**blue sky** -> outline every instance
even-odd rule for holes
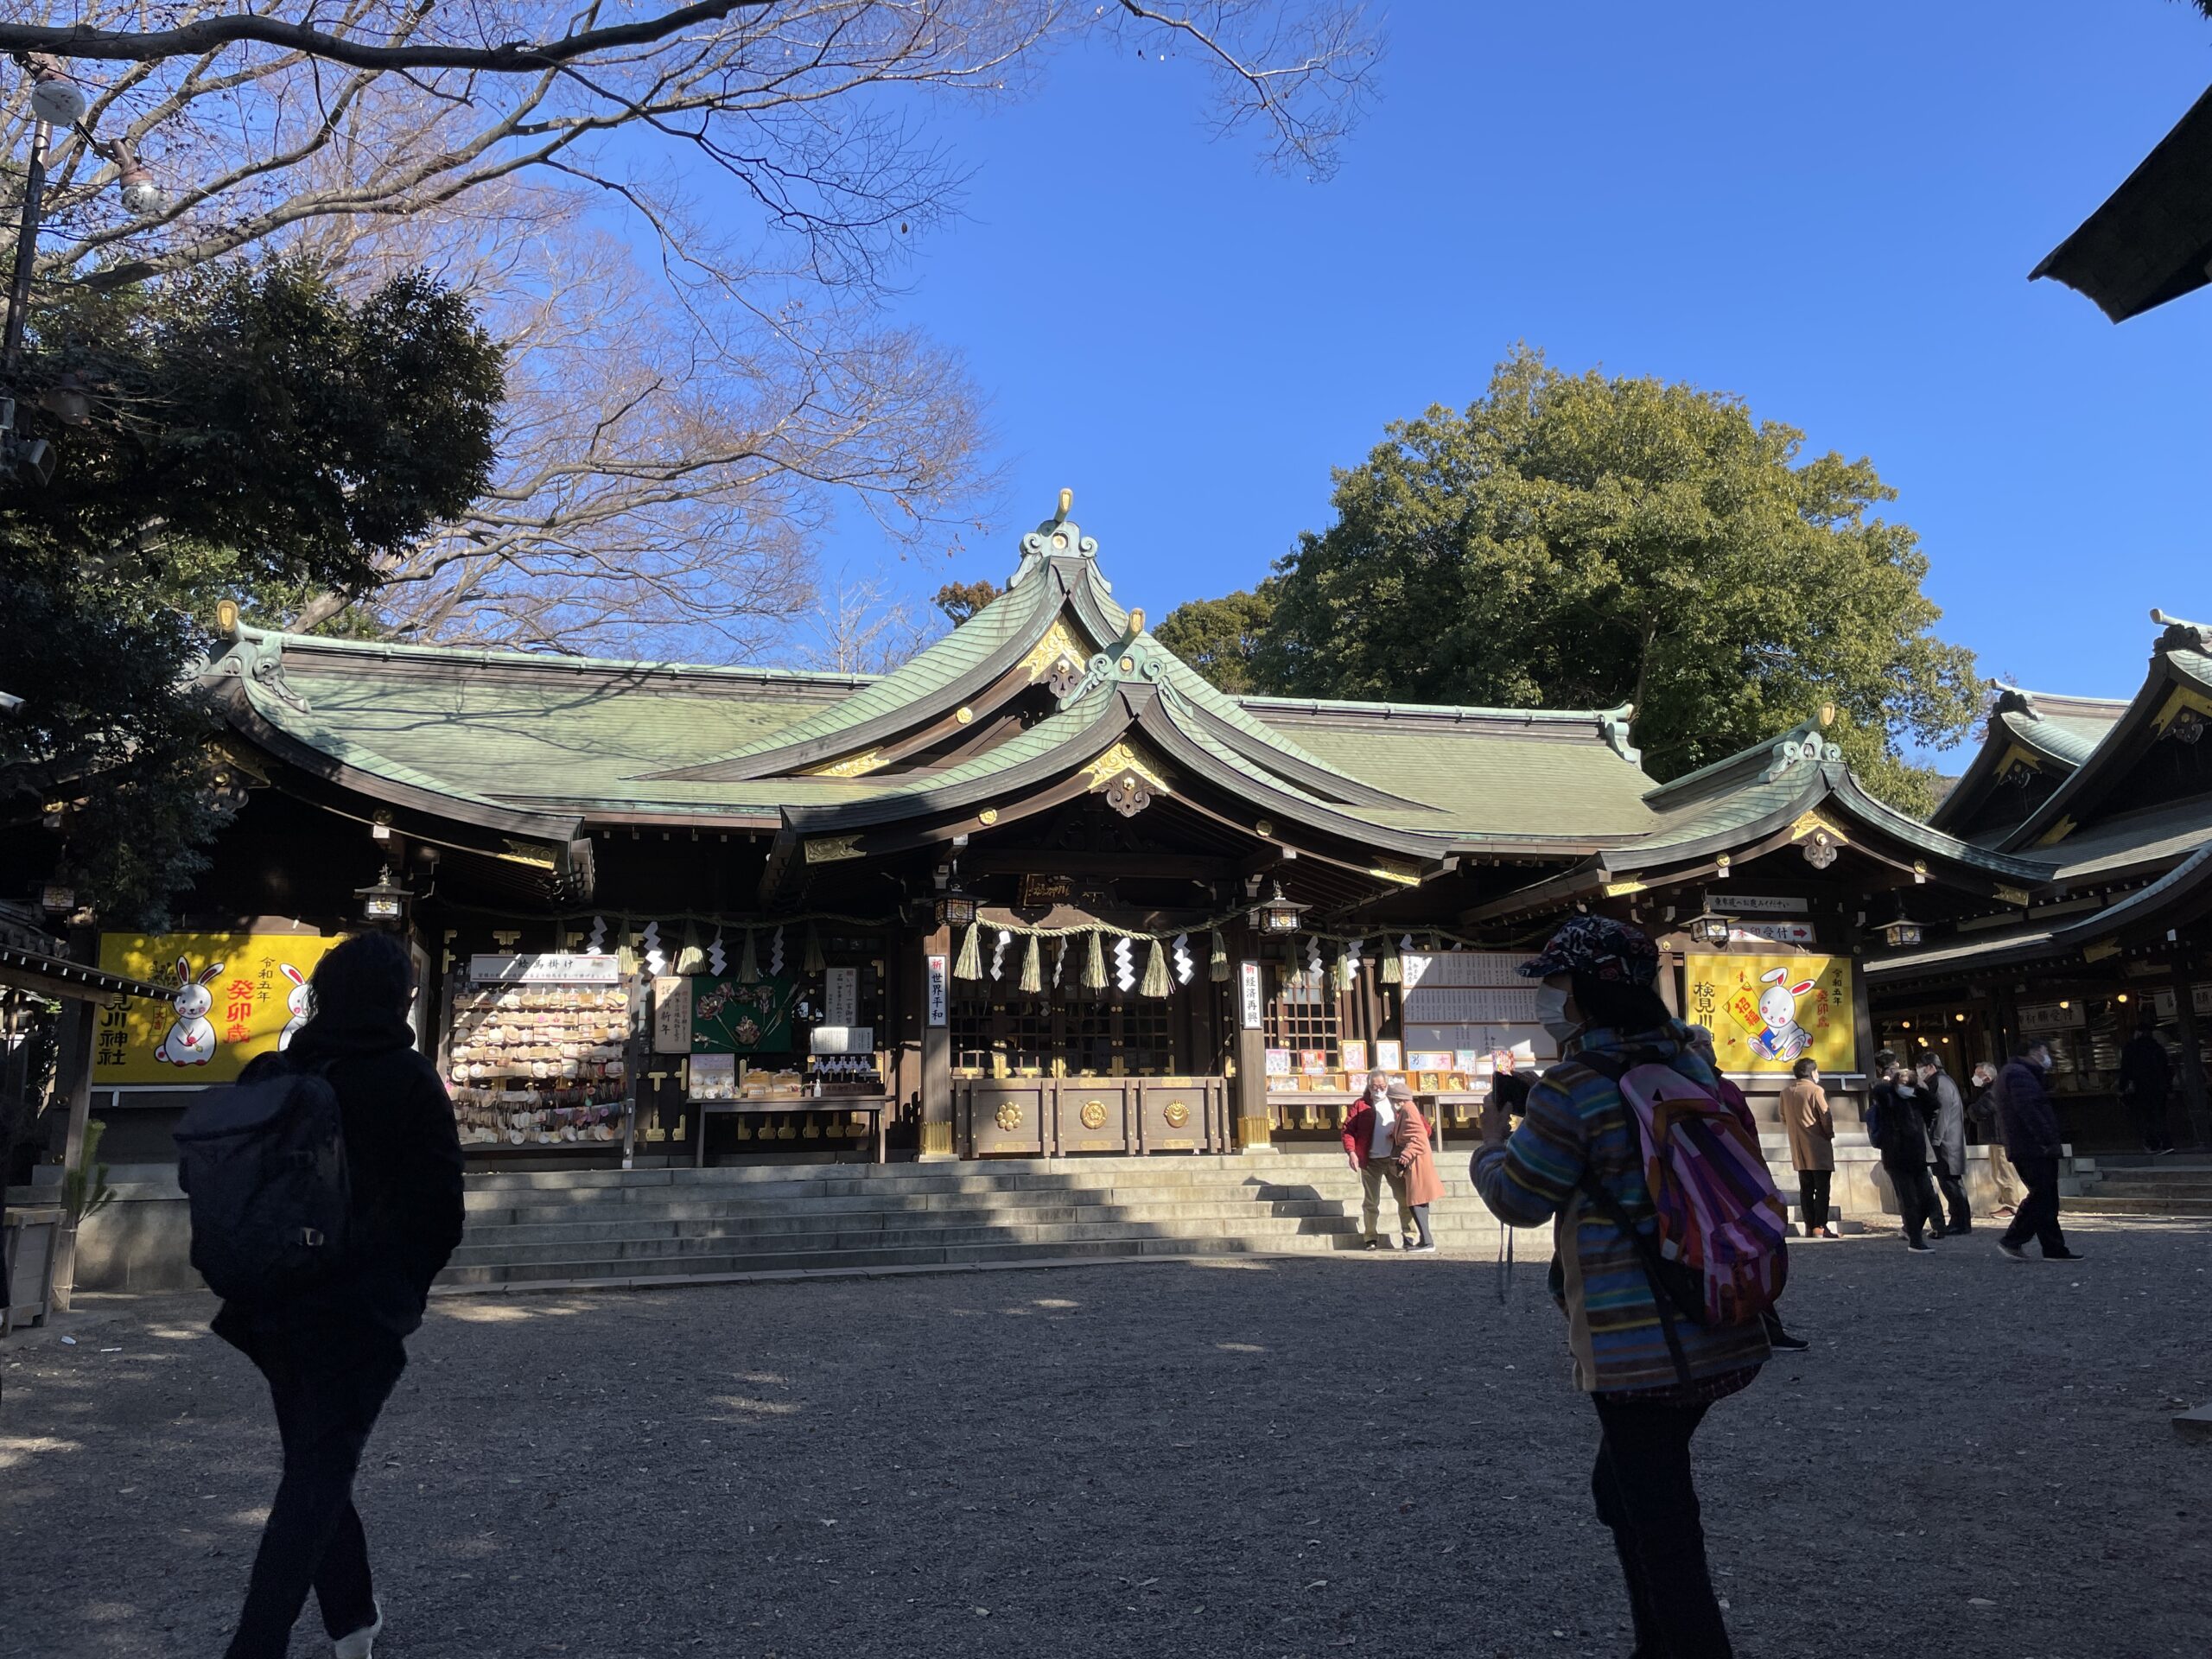
[[[932,131],[971,172],[963,213],[920,247],[896,310],[961,353],[988,397],[1008,482],[998,529],[953,560],[952,575],[1004,577],[1014,542],[1067,484],[1123,601],[1151,610],[1251,584],[1303,530],[1327,523],[1331,467],[1359,461],[1390,420],[1476,395],[1497,358],[1524,339],[1565,368],[1656,375],[1742,394],[1757,415],[1804,429],[1811,448],[1869,455],[1902,497],[1891,511],[1923,535],[1945,635],[1979,652],[1984,670],[2047,690],[2124,696],[2140,682],[2154,605],[2199,618],[2212,613],[2204,557],[2212,293],[2114,327],[2082,296],[2025,273],[2118,183],[2212,79],[2212,24],[2174,0],[1954,0],[1820,8],[1770,4],[1484,3],[1403,0],[1388,10],[1379,100],[1325,185],[1264,174],[1248,143],[1208,137],[1197,66],[1079,48],[1054,63],[1037,96],[989,110],[931,105]],[[862,568],[882,556],[856,522],[838,534],[829,557]]]

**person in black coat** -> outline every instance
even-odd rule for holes
[[[2044,1259],[2081,1260],[2068,1246],[2059,1224],[2058,1163],[2063,1152],[2061,1127],[2043,1080],[2052,1063],[2048,1044],[2039,1039],[2023,1043],[2016,1058],[2003,1069],[1994,1087],[1999,1099],[1999,1119],[2007,1153],[2028,1190],[1999,1247],[2010,1260],[2026,1260],[2023,1246],[2031,1235],[2037,1239]]]
[[[2158,1037],[2156,1016],[2147,1009],[2137,1032],[2122,1050],[2120,1069],[2120,1092],[2126,1102],[2145,1151],[2158,1156],[2174,1150],[2168,1128],[2168,1103],[2171,1078],[2171,1065],[2164,1047]]]
[[[1938,1236],[1962,1236],[1971,1232],[1971,1207],[1965,1185],[1967,1135],[1965,1103],[1957,1084],[1944,1069],[1942,1058],[1933,1049],[1923,1048],[1915,1058],[1921,1101],[1925,1107],[1931,1152],[1931,1173],[1948,1210],[1948,1225],[1938,1227]]]
[[[344,1261],[329,1280],[283,1304],[224,1304],[212,1327],[262,1370],[270,1391],[283,1450],[283,1471],[252,1568],[247,1596],[226,1659],[283,1659],[310,1586],[340,1659],[369,1659],[383,1620],[372,1588],[365,1532],[352,1499],[352,1481],[369,1435],[405,1363],[404,1340],[421,1325],[429,1287],[463,1233],[462,1160],[451,1103],[431,1064],[415,1049],[406,1016],[415,992],[407,950],[388,934],[349,938],[324,956],[313,976],[315,1013],[284,1053],[257,1057],[241,1076],[251,1082],[270,1070],[322,1068],[340,1105],[353,1207]]]
[[[1931,1154],[1921,1093],[1910,1073],[1892,1050],[1885,1049],[1877,1053],[1871,1100],[1874,1121],[1873,1140],[1897,1196],[1909,1251],[1929,1254],[1933,1249],[1923,1235],[1931,1220],[1942,1231],[1942,1211],[1929,1170]]]

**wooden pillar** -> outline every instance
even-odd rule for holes
[[[2185,970],[2177,970],[2172,982],[2177,1029],[2182,1049],[2180,1072],[2183,1102],[2193,1143],[2200,1147],[2212,1145],[2212,1109],[2208,1109],[2207,1082],[2204,1071],[2190,976]]]
[[[918,1157],[923,1161],[950,1160],[958,1155],[952,1106],[950,1036],[949,1022],[951,929],[940,925],[918,935],[914,978],[921,1018],[921,1116]]]

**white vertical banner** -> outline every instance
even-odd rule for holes
[[[1264,1022],[1264,1007],[1262,964],[1255,960],[1240,963],[1240,1026],[1243,1030],[1255,1031],[1262,1029]]]
[[[926,957],[926,1023],[931,1028],[946,1027],[949,1019],[949,955],[944,953],[929,953]]]

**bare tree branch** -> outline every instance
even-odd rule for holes
[[[226,15],[157,31],[118,31],[85,23],[62,27],[0,23],[0,53],[47,53],[68,58],[144,62],[215,53],[226,47],[249,42],[274,46],[308,57],[368,70],[452,69],[499,73],[531,73],[624,48],[657,43],[700,23],[719,22],[737,10],[770,8],[777,0],[697,0],[697,3],[628,24],[583,30],[539,42],[511,41],[492,48],[469,48],[442,42],[380,45],[262,14]]]

